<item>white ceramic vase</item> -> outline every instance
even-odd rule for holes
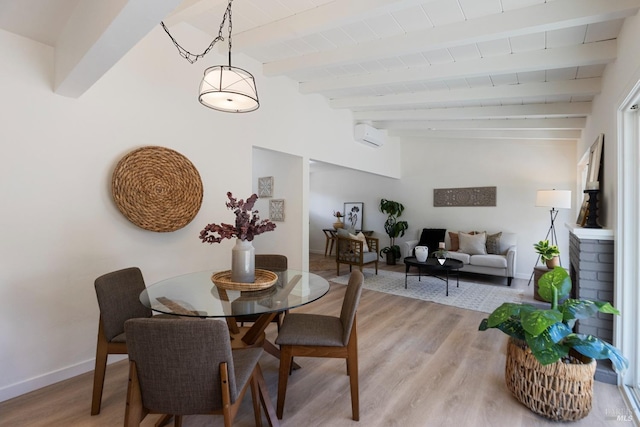
[[[231,280],[238,283],[255,283],[255,249],[253,246],[251,241],[237,239],[235,245],[232,250],[232,257]]]
[[[427,246],[416,246],[415,249],[415,255],[418,262],[425,262],[428,257],[429,252]]]

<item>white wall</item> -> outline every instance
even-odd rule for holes
[[[619,108],[633,87],[640,79],[640,58],[638,54],[638,49],[640,37],[640,17],[637,15],[626,18],[617,40],[618,46],[618,54],[615,62],[608,65],[603,76],[602,92],[594,98],[591,115],[583,132],[583,137],[578,148],[578,155],[585,153],[600,133],[604,133],[604,149],[603,180],[601,184],[599,218],[601,224],[605,227],[615,230],[617,212],[616,208],[619,183],[617,182],[618,142],[618,131],[617,114]]]
[[[261,218],[269,218],[269,202],[273,199],[284,199],[285,214],[284,221],[276,221],[276,230],[256,237],[253,242],[257,253],[277,253],[287,256],[289,268],[302,269],[303,261],[303,233],[300,232],[304,218],[301,200],[303,199],[303,187],[301,178],[303,171],[303,158],[273,151],[255,148],[253,152],[253,192],[258,194],[258,178],[272,176],[274,183],[272,198],[259,198],[254,207],[259,210]],[[276,239],[271,235],[277,232],[280,237]]]
[[[213,52],[194,66],[187,63],[179,55],[159,26],[79,99],[66,98],[52,93],[54,49],[0,30],[0,52],[6,60],[0,68],[0,145],[0,188],[2,236],[0,250],[0,401],[85,371],[92,370],[99,314],[93,284],[96,277],[107,272],[134,265],[141,267],[147,284],[190,271],[228,268],[233,241],[210,245],[201,243],[197,235],[206,224],[230,219],[225,204],[227,191],[246,199],[253,190],[253,146],[258,146],[306,158],[313,157],[398,177],[401,163],[397,147],[390,143],[381,151],[373,151],[353,141],[353,122],[349,112],[332,110],[320,96],[299,96],[296,85],[284,78],[267,79],[259,75],[260,65],[238,55],[233,63],[255,73],[262,108],[250,114],[227,114],[208,109],[197,103],[197,89],[205,67],[226,61],[226,57]],[[114,206],[110,188],[112,169],[124,154],[147,144],[172,148],[191,160],[200,173],[205,188],[201,211],[189,225],[170,234],[145,231],[130,223]],[[299,189],[294,186],[286,194],[288,219],[286,225],[269,234],[269,249],[288,250],[293,263],[299,263],[308,249],[308,227],[304,200],[298,200]],[[181,41],[188,45],[209,43],[210,37],[193,30],[181,33]],[[266,169],[264,173],[277,176],[276,192],[286,180]],[[265,246],[268,240],[259,235],[257,243]],[[306,170],[304,165],[294,167],[293,173]]]
[[[422,228],[445,228],[455,230],[477,230],[514,232],[518,234],[518,248],[516,277],[529,279],[537,258],[532,245],[545,237],[550,225],[549,209],[535,206],[536,191],[540,189],[573,189],[575,185],[576,143],[563,141],[542,142],[499,140],[482,142],[449,140],[436,141],[418,140],[404,140],[402,144],[402,177],[398,180],[346,169],[329,171],[321,174],[312,174],[311,183],[312,208],[310,212],[311,229],[310,247],[313,252],[324,253],[325,240],[321,230],[330,227],[333,222],[332,211],[341,208],[344,201],[364,201],[364,228],[375,231],[382,247],[389,245],[383,226],[386,218],[378,209],[380,199],[385,198],[400,202],[406,207],[401,219],[408,221],[409,227],[406,235],[396,242],[417,239]],[[478,186],[497,186],[497,207],[433,207],[433,189],[440,188],[473,187]],[[557,231],[563,264],[568,267],[568,230],[563,226],[567,222],[575,222],[576,206],[569,210],[560,210],[557,219]]]

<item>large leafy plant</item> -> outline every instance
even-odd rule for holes
[[[385,199],[381,199],[379,207],[380,211],[388,215],[384,225],[385,232],[386,232],[390,239],[390,246],[381,249],[380,253],[382,254],[392,252],[395,258],[399,258],[401,254],[399,246],[395,244],[395,238],[404,236],[409,224],[405,221],[398,221],[397,218],[401,216],[405,208],[401,203]]]
[[[558,266],[542,276],[539,280],[539,295],[552,305],[547,309],[541,309],[529,304],[504,303],[479,324],[479,330],[483,331],[492,328],[497,328],[513,338],[525,341],[535,358],[543,365],[551,364],[568,355],[570,348],[588,357],[596,359],[610,359],[616,372],[622,372],[628,368],[628,361],[614,346],[591,335],[573,333],[573,326],[577,320],[595,316],[598,312],[619,315],[619,311],[607,302],[580,300],[568,298],[571,288],[571,281],[566,270]]]

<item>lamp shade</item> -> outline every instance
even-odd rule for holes
[[[571,209],[571,190],[537,190],[536,206],[541,207],[547,207],[563,209]]]
[[[256,110],[259,106],[258,97],[254,77],[247,71],[239,68],[226,65],[211,66],[205,70],[203,79],[200,85],[199,100],[203,105],[216,110],[228,112],[248,112]]]

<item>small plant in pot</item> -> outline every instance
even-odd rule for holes
[[[381,199],[379,207],[380,211],[388,215],[384,225],[385,231],[390,239],[390,245],[381,249],[380,254],[381,256],[385,254],[388,265],[395,265],[397,259],[401,258],[401,251],[399,246],[395,244],[395,238],[404,236],[409,224],[405,221],[398,221],[397,218],[401,216],[405,208],[401,203],[384,199]]]
[[[553,268],[559,265],[559,257],[560,253],[559,249],[557,245],[551,245],[549,240],[542,240],[537,243],[533,245],[536,252],[540,255],[540,259],[545,262],[548,268]]]
[[[518,400],[534,412],[554,420],[578,420],[590,412],[596,359],[609,359],[616,372],[624,372],[628,367],[628,360],[612,345],[594,336],[572,332],[576,321],[595,316],[599,313],[620,314],[610,303],[568,298],[571,290],[571,281],[566,270],[557,266],[539,279],[539,295],[550,304],[550,308],[538,308],[530,304],[504,303],[479,324],[479,331],[496,328],[510,336],[505,373],[506,386]],[[533,389],[541,391],[535,396],[530,395]],[[581,390],[572,394],[571,390]]]

